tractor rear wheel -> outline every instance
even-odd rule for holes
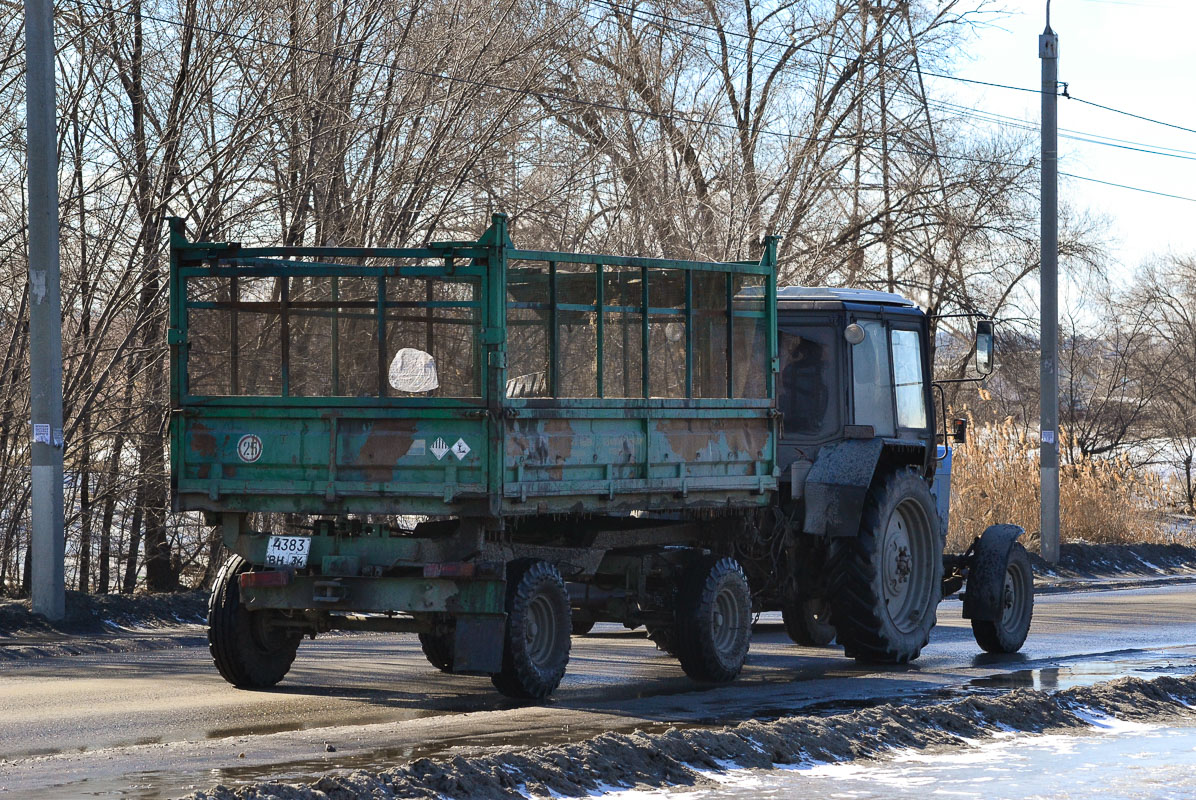
[[[239,594],[239,575],[250,570],[250,565],[239,556],[233,555],[225,562],[215,579],[209,601],[207,632],[210,652],[219,673],[226,681],[240,688],[265,688],[275,685],[286,675],[294,660],[302,634],[298,629],[290,629],[277,625],[278,612],[270,610],[249,611],[241,604]]]
[[[912,469],[902,469],[875,479],[866,499],[858,536],[834,539],[831,543],[829,563],[831,622],[847,656],[863,661],[883,663],[906,663],[917,657],[929,639],[929,633],[935,624],[937,606],[941,598],[943,540],[940,535],[935,505],[926,482]]]

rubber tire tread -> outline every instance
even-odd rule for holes
[[[787,634],[793,642],[799,645],[811,647],[825,647],[831,644],[835,637],[835,630],[831,624],[817,621],[805,612],[803,600],[797,600],[782,607],[782,618]]]
[[[741,566],[732,557],[711,557],[702,558],[688,567],[683,574],[677,597],[675,639],[676,655],[684,671],[691,679],[702,682],[723,683],[733,681],[740,673],[750,646],[751,630],[751,597],[749,585]],[[710,638],[711,631],[709,621],[716,598],[725,579],[735,582],[741,591],[741,599],[745,604],[748,623],[744,630],[741,652],[729,663],[724,662],[714,651]]]
[[[1033,615],[1033,577],[1031,561],[1025,549],[1020,543],[1014,542],[1009,553],[1008,562],[1018,561],[1023,574],[1027,579],[1029,594],[1027,600],[1029,608],[1025,629],[1014,633],[1011,638],[1007,632],[1002,630],[999,621],[970,620],[975,640],[985,652],[997,654],[1011,654],[1019,651],[1027,638]]]
[[[874,480],[864,504],[859,533],[856,537],[842,537],[831,540],[828,562],[832,624],[847,656],[863,662],[904,665],[918,657],[936,623],[936,608],[941,599],[943,541],[939,532],[937,511],[928,486],[913,468],[905,468],[888,473]],[[880,565],[877,550],[877,541],[881,527],[898,504],[907,497],[917,499],[923,507],[935,546],[931,558],[931,590],[922,629],[907,634],[897,630],[885,631],[889,626],[882,622],[883,601],[878,592]]]
[[[498,691],[506,696],[518,699],[539,700],[546,698],[559,686],[568,664],[572,629],[570,599],[564,582],[554,565],[538,559],[519,559],[508,563],[506,604],[507,620],[504,632],[502,670],[491,676],[492,683]],[[519,655],[511,642],[522,636],[522,616],[530,602],[541,588],[548,591],[558,613],[558,622],[561,626],[557,639],[563,647],[559,664],[546,673]]]
[[[219,674],[231,684],[240,688],[267,688],[276,684],[286,675],[295,658],[301,635],[293,636],[293,646],[266,653],[255,647],[248,617],[252,613],[240,607],[238,576],[249,569],[249,564],[238,555],[232,555],[222,566],[215,579],[209,599],[207,627],[209,650]]]
[[[575,636],[584,636],[590,633],[593,629],[596,623],[592,620],[573,620],[571,623],[571,633]]]
[[[451,674],[454,655],[454,645],[452,635],[445,635],[427,632],[420,632],[418,636],[422,651],[429,663],[439,671]]]

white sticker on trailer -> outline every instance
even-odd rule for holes
[[[237,453],[239,458],[246,463],[254,463],[261,457],[263,450],[262,440],[255,434],[246,434],[239,439],[237,446]]]
[[[467,443],[463,439],[459,438],[453,446],[452,451],[453,453],[460,462],[471,450]]]

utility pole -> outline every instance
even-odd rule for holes
[[[1050,26],[1050,0],[1046,0],[1046,29],[1039,39],[1039,55],[1041,62],[1041,166],[1040,231],[1041,268],[1040,357],[1040,483],[1041,487],[1040,530],[1041,555],[1048,563],[1058,563],[1060,552],[1057,351],[1058,347],[1057,202],[1057,110],[1058,38]]]
[[[32,445],[32,610],[54,621],[65,617],[64,555],[62,362],[55,92],[55,55],[52,0],[25,0],[26,98],[27,111],[29,279]]]

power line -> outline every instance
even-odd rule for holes
[[[1067,98],[1083,104],[1091,106],[1114,113],[1170,128],[1190,133],[1196,133],[1196,129],[1190,128],[1122,110],[1072,96]]]
[[[821,56],[830,59],[841,59],[849,63],[854,62],[883,66],[887,68],[906,73],[915,72],[914,68],[897,66],[890,63],[867,59],[861,53],[858,57],[844,56],[810,46],[798,47],[791,43],[718,27],[695,21],[682,19],[651,11],[644,11],[619,5],[615,0],[599,0],[615,11],[634,17],[640,14],[646,14],[670,21],[692,26],[725,35],[730,35],[753,42],[758,42],[788,48]],[[961,82],[1029,93],[1041,94],[1042,90],[968,78],[941,73],[929,72],[922,68],[921,75]]]
[[[494,82],[456,76],[449,74],[391,64],[370,59],[326,51],[300,45],[277,42],[259,37],[144,13],[140,17],[159,23],[239,40],[248,43],[279,48],[308,55],[322,56],[337,60],[439,80],[512,93],[527,97],[545,99],[614,111],[740,133],[740,128],[734,124],[699,118],[684,114],[646,110],[613,103],[587,100],[553,91],[514,87]],[[917,156],[1000,166],[1021,167],[1025,164],[962,155],[934,154],[924,150],[890,147],[891,151]],[[809,135],[758,127],[752,130],[752,134],[762,134],[795,141],[830,144],[831,140]],[[126,9],[110,9],[85,0],[83,4],[104,13],[118,12],[131,17],[134,12]]]
[[[783,47],[794,47],[793,44],[752,34],[727,29],[691,20],[686,20],[656,12],[630,8],[619,5],[615,0],[600,0],[614,11],[645,21],[643,13],[665,20],[747,40]],[[921,75],[977,85],[1038,94],[1043,90],[934,72],[921,69]],[[1068,95],[1061,95],[1065,98],[1108,111],[1155,124],[1195,134],[1195,129],[1159,120]],[[912,72],[914,69],[862,58],[862,54],[857,58],[839,55],[812,47],[796,47],[795,49],[828,58],[837,58],[850,62],[877,65],[900,72]]]
[[[519,94],[523,96],[547,99],[650,117],[739,132],[738,126],[711,120],[705,120],[684,115],[650,111],[611,103],[589,101],[555,92],[512,87],[502,84],[413,68],[286,43],[281,43],[255,36],[143,13],[140,17],[159,23],[193,30],[255,44],[275,47],[309,55],[323,56],[338,60],[440,80]],[[902,148],[889,148],[894,152],[937,158],[1000,166],[1019,167],[1026,166],[1019,163],[961,155],[933,154],[927,151]],[[1058,173],[1072,178],[1184,201],[1196,202],[1196,199],[1067,173]],[[757,127],[754,132],[791,140],[830,143],[818,137]],[[126,9],[111,9],[83,0],[83,4],[106,14],[116,11],[131,17],[134,12]],[[1128,113],[1101,106],[1107,110]],[[1159,122],[1141,116],[1146,121]]]
[[[1158,196],[1173,199],[1196,203],[1196,198],[1177,195],[1109,181],[1099,179],[1086,176],[1077,175],[1063,172],[1059,172],[1058,175],[1075,179],[1134,191]]]

